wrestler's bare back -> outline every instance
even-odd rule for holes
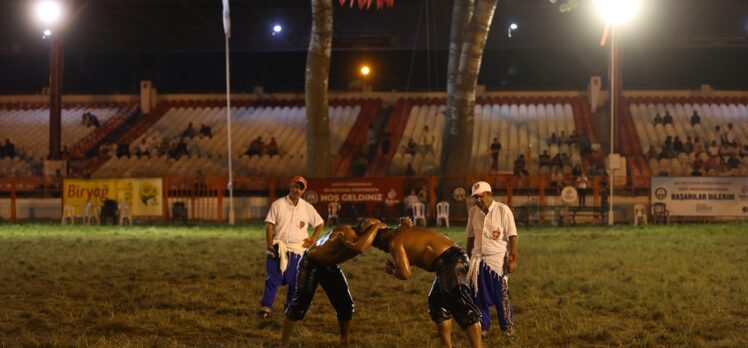
[[[454,241],[443,235],[425,228],[406,226],[402,226],[390,231],[381,231],[381,237],[386,238],[390,254],[393,256],[398,273],[398,278],[407,279],[411,274],[410,265],[416,266],[430,272],[434,272],[433,265],[434,261],[448,249],[455,245]]]

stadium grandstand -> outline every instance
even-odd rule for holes
[[[748,88],[745,65],[748,29],[705,24],[698,32],[685,23],[698,11],[726,22],[745,21],[746,5],[738,2],[686,0],[668,15],[656,11],[648,17],[650,36],[638,43],[633,35],[620,38],[624,51],[623,82],[617,95],[609,90],[607,47],[597,47],[601,31],[571,26],[589,14],[581,9],[562,14],[550,1],[513,2],[497,9],[483,57],[473,113],[469,115],[472,138],[462,140],[471,149],[467,167],[448,173],[445,162],[458,156],[448,142],[450,128],[446,87],[451,3],[441,2],[433,8],[403,1],[385,12],[350,11],[336,6],[328,107],[330,175],[316,178],[308,170],[316,165],[303,82],[310,23],[308,8],[291,1],[238,2],[232,12],[232,94],[227,107],[220,2],[159,0],[87,2],[63,36],[65,66],[59,106],[51,102],[54,59],[55,32],[39,38],[38,29],[22,22],[23,5],[4,3],[0,8],[5,25],[28,29],[3,30],[0,36],[0,60],[3,83],[0,92],[0,221],[85,219],[103,213],[111,200],[134,215],[135,223],[176,219],[224,222],[235,215],[237,221],[263,220],[271,201],[287,193],[286,182],[295,175],[312,175],[309,200],[322,212],[333,213],[331,203],[342,203],[340,214],[348,222],[370,214],[394,219],[406,210],[403,198],[414,190],[425,205],[428,225],[436,223],[438,202],[450,203],[449,220],[465,221],[470,185],[480,178],[493,184],[495,197],[513,208],[519,221],[538,224],[607,223],[611,204],[615,223],[632,223],[636,206],[644,205],[651,219],[666,215],[670,219],[704,221],[748,218],[748,207],[723,213],[703,202],[685,208],[677,201],[678,177],[698,191],[696,177],[716,179],[710,185],[724,188],[724,202],[745,204],[748,170]],[[425,34],[401,26],[422,16]],[[372,76],[358,76],[355,69],[362,61],[372,65]],[[113,7],[141,24],[126,23],[111,16]],[[285,29],[268,18],[283,12]],[[674,8],[673,0],[652,6],[660,10]],[[59,125],[51,124],[50,113],[60,113]],[[681,23],[662,31],[664,21]],[[176,7],[166,18],[164,7]]]

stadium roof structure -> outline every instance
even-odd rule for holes
[[[65,55],[78,57],[79,65],[89,65],[90,57],[104,57],[117,69],[129,64],[134,72],[126,85],[141,78],[158,78],[156,71],[162,63],[148,63],[154,60],[191,59],[187,66],[209,65],[218,60],[224,46],[220,0],[77,0],[71,2],[74,16],[64,34]],[[512,63],[502,62],[504,76],[493,76],[487,85],[521,88],[539,88],[545,83],[528,73],[524,84],[518,79],[508,79],[513,70],[526,71],[543,68],[539,66],[528,66],[525,56],[560,57],[562,62],[576,60],[585,75],[605,73],[604,54],[598,45],[602,27],[601,20],[593,13],[588,0],[580,0],[582,6],[568,13],[563,13],[548,0],[505,0],[499,2],[486,48],[488,63],[501,56],[514,55],[525,67],[513,67]],[[361,10],[342,7],[334,0],[334,64],[359,59],[368,52],[385,62],[391,59],[416,67],[429,65],[427,73],[414,74],[409,80],[420,81],[426,78],[442,81],[449,36],[452,4],[451,0],[398,0],[393,8]],[[624,39],[634,52],[647,52],[642,59],[649,60],[654,51],[682,55],[683,50],[695,50],[697,55],[739,62],[748,56],[748,0],[662,0],[648,2],[647,10]],[[264,64],[266,71],[281,54],[283,63],[302,61],[307,48],[311,21],[309,1],[289,0],[231,0],[232,51],[254,64]],[[27,1],[1,1],[0,7],[0,72],[9,77],[12,85],[0,89],[0,93],[29,90],[33,84],[25,85],[17,73],[19,62],[43,63],[47,50],[46,42],[41,39],[41,30],[31,22]],[[116,82],[73,85],[74,89],[120,91]],[[262,76],[248,79],[247,86],[262,84],[272,87],[275,80]],[[278,83],[277,89],[295,89],[300,87],[297,79]],[[513,21],[520,25],[511,38],[507,36],[507,28]],[[391,82],[385,87],[403,89],[405,81]],[[272,28],[277,24],[282,25],[283,31],[274,36]],[[443,89],[443,84],[435,83],[424,89]],[[91,76],[107,74],[95,69],[86,73]],[[44,71],[31,79],[44,79]],[[388,80],[404,74],[392,72]],[[67,64],[65,71],[78,69]],[[682,62],[687,66],[702,62]]]

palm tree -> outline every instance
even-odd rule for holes
[[[312,27],[308,52],[305,79],[305,95],[307,122],[307,175],[316,178],[329,177],[331,169],[331,158],[329,120],[328,92],[329,70],[331,56],[333,15],[332,0],[312,0]]]
[[[441,171],[446,174],[458,174],[468,170],[471,156],[474,119],[475,95],[477,79],[488,34],[498,0],[455,0],[453,12],[448,69],[447,94],[447,116],[446,135],[442,152]]]
[[[331,56],[333,13],[332,0],[312,0],[312,28],[308,52],[305,79],[305,96],[307,119],[307,175],[316,178],[330,177],[331,169],[331,159],[328,92],[329,70]],[[386,5],[392,7],[395,0],[376,0],[379,9]],[[358,0],[359,8],[367,7],[371,5],[372,0]],[[341,5],[345,4],[347,0],[339,0]],[[351,0],[351,7],[356,0]]]

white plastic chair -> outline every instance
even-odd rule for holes
[[[119,224],[122,225],[124,224],[124,220],[127,219],[130,226],[132,226],[132,217],[130,213],[129,208],[126,203],[122,202],[119,202],[118,207],[120,216],[119,219]]]
[[[437,214],[436,219],[436,223],[437,227],[441,225],[441,221],[444,220],[445,224],[445,225],[448,229],[450,227],[449,220],[449,203],[445,201],[444,201],[437,203],[436,208]]]
[[[332,225],[332,221],[334,220],[336,225],[340,222],[339,221],[338,213],[341,207],[339,203],[335,202],[333,202],[328,204],[328,212],[327,223],[328,225]]]
[[[84,222],[88,224],[91,224],[95,219],[97,225],[100,223],[99,214],[100,211],[98,207],[93,205],[89,202],[87,202],[84,207]]]
[[[75,207],[70,205],[65,205],[63,211],[61,222],[62,225],[66,224],[66,220],[69,219],[71,225],[75,224],[76,217],[75,214]]]
[[[419,202],[413,205],[413,223],[417,226],[419,220],[423,222],[423,226],[425,227],[427,225],[426,221],[425,212],[425,206],[423,203]]]

